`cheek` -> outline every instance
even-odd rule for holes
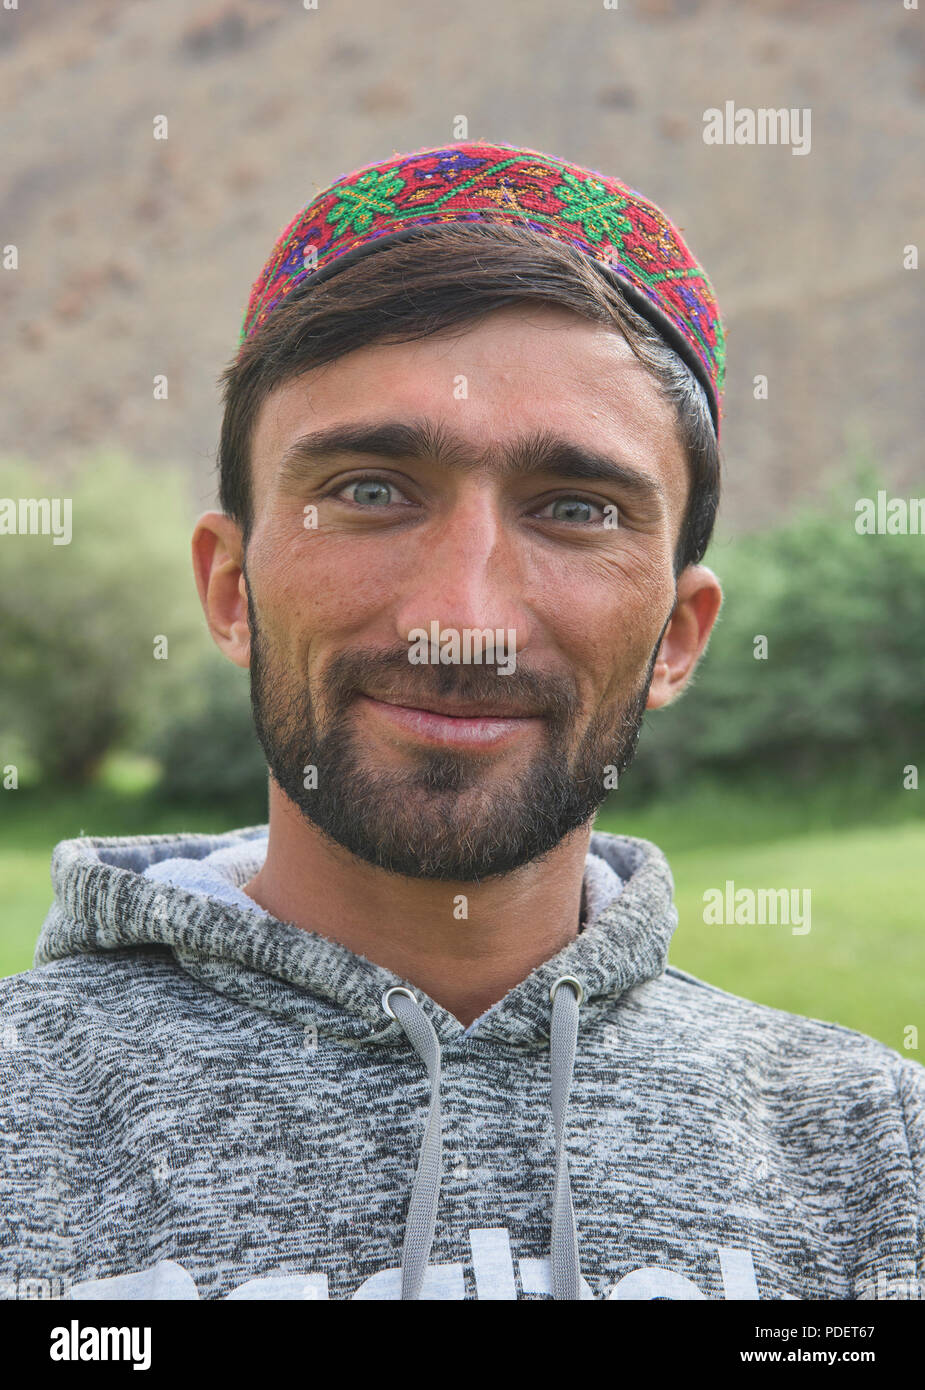
[[[264,625],[280,645],[295,648],[326,634],[344,636],[368,624],[371,618],[388,605],[388,595],[393,590],[387,565],[370,563],[369,554],[355,538],[306,532],[293,541],[291,530],[281,537],[268,530],[259,538],[255,536],[248,551],[248,571]]]
[[[582,685],[584,698],[593,704],[634,689],[644,673],[674,600],[674,585],[670,570],[653,557],[618,555],[582,557],[580,575],[572,562],[565,572],[545,574],[540,602],[534,610]]]

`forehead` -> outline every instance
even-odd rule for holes
[[[663,399],[655,382],[620,333],[558,306],[517,304],[494,312],[475,323],[405,343],[367,345],[281,384],[261,404],[252,436],[251,466],[255,501],[269,492],[280,461],[299,436],[333,425],[368,419],[428,420],[457,440],[470,456],[483,450],[487,469],[499,449],[532,433],[554,434],[580,447],[608,452],[635,468],[649,472],[680,508],[686,495],[687,472],[673,407]]]

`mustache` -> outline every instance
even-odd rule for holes
[[[483,704],[529,711],[558,725],[567,725],[579,713],[580,701],[574,683],[565,676],[534,672],[519,665],[516,671],[501,676],[497,663],[411,666],[406,647],[387,650],[363,648],[340,653],[331,660],[321,679],[324,700],[330,710],[343,706],[356,694],[388,695],[395,702],[424,706],[429,698],[474,705]]]

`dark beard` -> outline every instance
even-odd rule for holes
[[[352,697],[362,689],[407,691],[408,651],[350,651],[332,660],[321,681],[321,705],[330,713],[320,730],[306,682],[293,683],[282,670],[273,669],[247,585],[251,646],[251,705],[257,734],[275,782],[309,822],[364,862],[406,877],[469,883],[510,872],[551,852],[566,835],[590,821],[608,794],[604,771],[610,766],[622,775],[635,754],[658,649],[657,643],[644,678],[633,697],[618,711],[598,712],[569,760],[567,735],[574,724],[578,701],[568,680],[517,670],[500,678],[492,664],[416,667],[422,704],[427,694],[473,701],[496,698],[502,678],[505,699],[543,711],[544,745],[523,774],[500,784],[480,758],[463,751],[420,749],[413,770],[376,770],[364,756],[361,736],[352,722]],[[305,788],[305,767],[315,768],[317,787]]]

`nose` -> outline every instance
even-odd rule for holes
[[[525,599],[525,558],[510,520],[506,519],[491,483],[467,482],[441,519],[423,530],[409,561],[409,576],[394,613],[398,640],[406,642],[414,629],[423,629],[430,635],[432,622],[437,621],[442,629],[503,631],[506,643],[513,637],[518,653],[529,644],[533,625]]]

